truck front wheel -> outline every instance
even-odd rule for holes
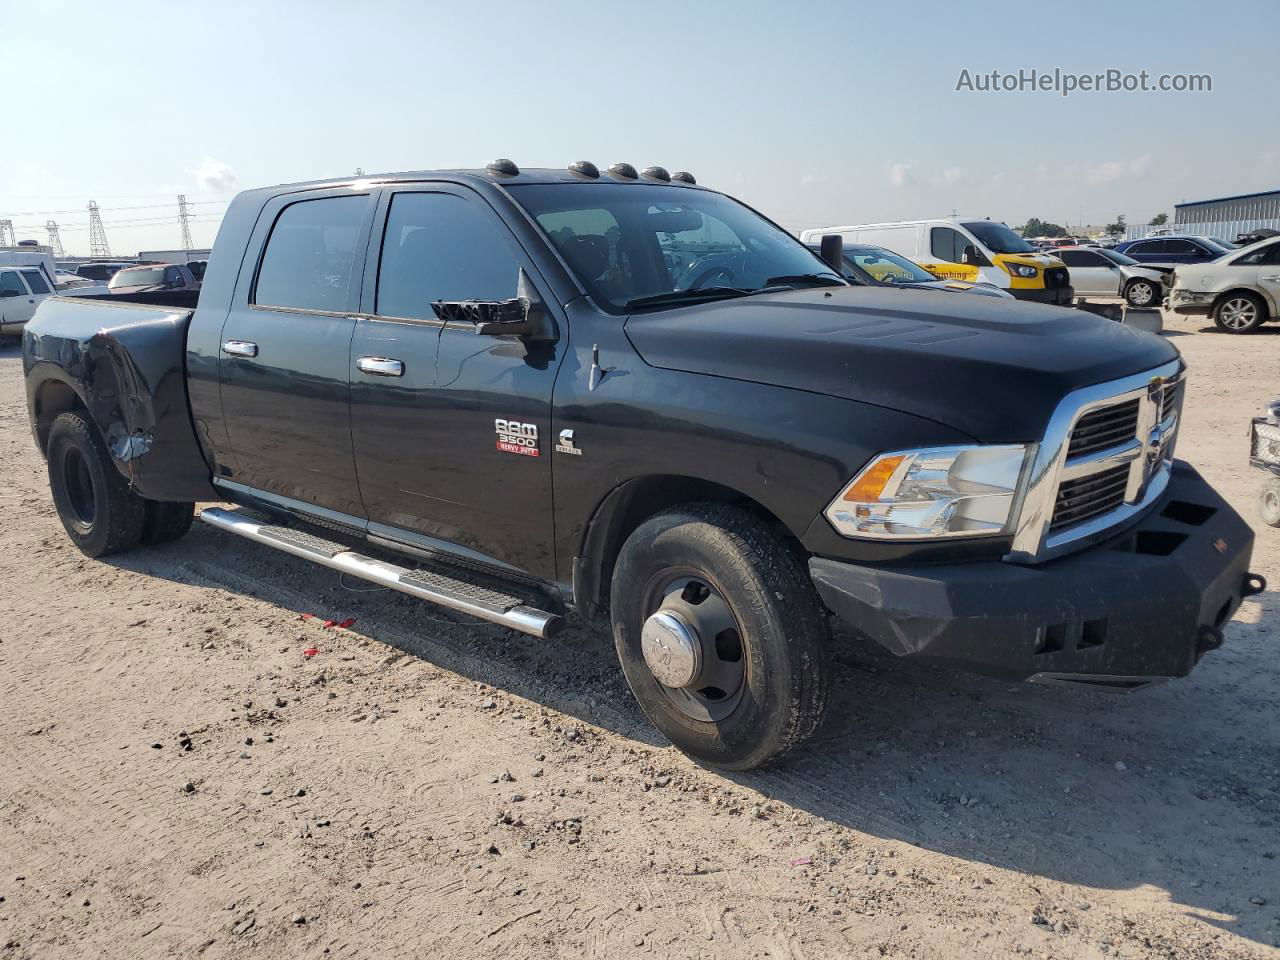
[[[616,648],[627,683],[647,716],[678,748],[699,759],[724,769],[747,770],[782,755],[809,736],[823,717],[830,677],[828,637],[822,607],[798,551],[750,514],[727,505],[700,504],[672,509],[647,520],[630,535],[619,554],[612,581],[611,610]]]
[[[55,506],[67,533],[85,555],[96,557],[132,548],[138,544],[142,535],[146,512],[145,501],[130,491],[128,483],[115,467],[99,433],[80,411],[71,411],[58,414],[50,430],[47,452],[48,476]]]

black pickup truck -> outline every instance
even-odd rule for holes
[[[567,610],[610,617],[620,665],[644,712],[679,747],[712,764],[743,770],[781,754],[816,729],[829,695],[831,613],[898,655],[926,657],[1003,677],[1125,690],[1188,673],[1214,647],[1243,597],[1264,586],[1249,570],[1252,531],[1174,450],[1186,374],[1178,353],[1162,339],[1077,311],[1015,302],[849,286],[827,263],[841,263],[835,237],[821,258],[759,213],[681,173],[579,162],[563,170],[524,170],[500,160],[483,170],[411,173],[256,189],[237,196],[222,223],[201,291],[44,302],[23,336],[30,418],[66,532],[90,557],[181,536],[202,501],[201,519],[226,532],[535,636],[551,638]]]

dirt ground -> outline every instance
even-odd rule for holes
[[[7,342],[0,355],[0,959],[110,957],[757,957],[772,960],[835,957],[1255,958],[1280,956],[1280,654],[1276,590],[1245,603],[1218,650],[1188,679],[1124,697],[997,682],[894,659],[845,635],[829,720],[800,755],[769,771],[728,777],[697,766],[662,741],[641,717],[617,670],[606,628],[577,622],[554,644],[475,624],[390,592],[355,592],[331,573],[199,525],[182,541],[98,562],[81,557],[60,529],[27,425],[18,351]],[[1242,339],[1174,320],[1169,333],[1192,370],[1179,453],[1201,468],[1259,530],[1253,567],[1280,586],[1280,532],[1260,525],[1253,500],[1262,478],[1246,464],[1246,423],[1280,387],[1280,328]],[[302,616],[356,621],[342,630]]]

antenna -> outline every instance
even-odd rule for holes
[[[91,257],[97,258],[102,257],[108,257],[112,256],[96,201],[90,201],[88,205],[90,237],[90,249]]]
[[[194,248],[189,225],[189,215],[188,204],[184,195],[178,195],[179,215],[179,220],[181,227],[181,242],[183,250],[190,250]]]
[[[47,220],[46,225],[46,230],[48,235],[48,239],[52,254],[56,258],[61,258],[65,256],[64,250],[60,238],[58,224],[53,220]]]
[[[12,219],[0,219],[0,247],[7,246],[16,246],[16,236]]]

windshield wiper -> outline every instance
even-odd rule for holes
[[[841,286],[848,285],[846,281],[832,274],[809,274],[785,275],[768,278],[765,282],[764,287],[785,286],[796,286],[802,284],[809,284],[819,286]]]
[[[639,307],[673,305],[745,296],[755,291],[725,286],[709,286],[693,289],[672,291],[633,299],[624,303],[624,309],[631,309]]]

